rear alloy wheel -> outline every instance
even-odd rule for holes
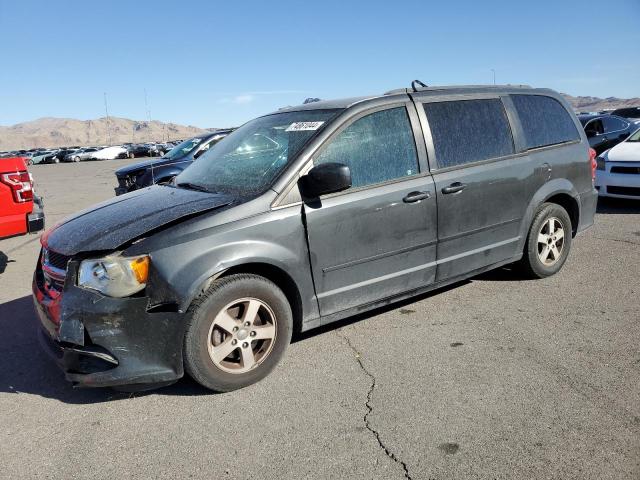
[[[80,162],[80,158],[79,156],[75,156],[73,159],[74,162]]]
[[[292,330],[292,315],[290,306],[284,294],[273,282],[256,275],[238,274],[216,280],[193,304],[187,313],[190,317],[185,336],[184,351],[185,369],[198,383],[214,391],[226,392],[247,386],[264,378],[278,363],[290,342]]]
[[[562,224],[558,218],[551,217],[543,224],[538,236],[538,255],[540,262],[546,266],[553,266],[561,257],[564,246],[565,232]]]
[[[530,228],[521,265],[528,275],[534,278],[543,278],[557,273],[563,266],[568,256],[572,239],[572,227],[569,215],[561,205],[547,203],[542,205],[534,219]]]

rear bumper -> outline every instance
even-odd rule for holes
[[[68,279],[76,273],[69,273],[62,292],[54,296],[44,285],[40,269],[35,272],[32,286],[34,305],[42,327],[39,333],[41,344],[63,371],[67,380],[81,387],[108,387],[112,386],[166,384],[177,380],[183,376],[182,345],[184,322],[183,315],[176,312],[162,312],[152,313],[147,310],[148,298],[142,297],[120,299],[105,297],[97,293],[77,287]]]
[[[35,198],[32,207],[25,203],[17,206],[18,211],[9,215],[4,215],[0,217],[0,238],[6,238],[23,235],[29,233],[34,233],[43,230],[45,225],[45,217],[42,205],[42,200],[39,198]],[[31,213],[27,213],[29,208],[32,208]]]
[[[589,191],[579,195],[580,211],[578,228],[576,233],[580,233],[593,225],[597,206],[598,196],[598,192],[594,187]]]

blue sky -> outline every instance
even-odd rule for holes
[[[104,91],[107,95],[110,115],[146,120],[145,89],[152,119],[207,127],[232,126],[285,105],[299,104],[306,97],[334,98],[374,93],[408,85],[416,77],[431,85],[491,83],[494,68],[498,83],[521,83],[549,87],[574,95],[640,97],[640,0],[470,1],[291,1],[130,1],[0,0],[0,57],[3,69],[0,78],[0,126],[47,116],[87,119],[104,116]]]

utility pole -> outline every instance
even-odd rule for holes
[[[110,122],[108,110],[107,95],[105,91],[104,93],[104,102],[105,106],[106,122],[107,142],[108,145],[111,145],[111,141]]]

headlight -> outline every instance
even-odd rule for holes
[[[107,296],[120,298],[129,296],[145,288],[147,280],[150,258],[146,255],[135,257],[123,257],[115,255],[97,259],[83,260],[80,265],[78,280],[80,286],[98,291]]]
[[[596,161],[597,163],[597,168],[595,169],[604,171],[605,169],[605,159],[601,157],[597,157]]]

